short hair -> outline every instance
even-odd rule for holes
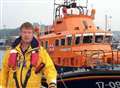
[[[34,29],[33,25],[29,22],[27,22],[23,23],[20,27],[20,30],[22,30],[22,28],[31,28],[33,30]]]

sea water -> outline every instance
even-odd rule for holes
[[[4,50],[0,50],[0,69],[2,65],[2,61],[3,57],[5,51]]]

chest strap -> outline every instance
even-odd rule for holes
[[[21,86],[23,86],[23,88],[26,88],[27,83],[31,75],[31,70],[33,66],[32,65],[31,63],[29,70],[28,69],[24,82],[25,83]],[[37,74],[38,73],[44,68],[45,64],[41,63],[38,67],[38,69],[36,69],[35,73]]]
[[[28,70],[23,84],[22,83],[22,88],[26,88],[27,84],[28,81],[31,75],[32,66],[31,64],[29,69],[30,70]]]
[[[15,79],[16,88],[20,88],[17,78],[16,73],[15,71],[13,74],[14,81]]]

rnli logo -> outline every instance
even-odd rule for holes
[[[67,51],[71,51],[71,48],[63,48],[59,50],[62,51],[66,52]]]

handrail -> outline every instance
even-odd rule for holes
[[[73,52],[81,52],[81,55],[84,55],[86,58],[92,58],[92,55],[96,54],[95,55],[98,55],[99,58],[103,58],[103,61],[106,55],[111,54],[112,56],[111,56],[111,60],[112,60],[111,66],[112,65],[112,67],[115,67],[113,66],[116,63],[116,64],[119,64],[119,53],[120,51],[117,50],[117,51],[112,50],[112,51],[108,51],[106,52],[104,50],[84,50],[84,51],[81,51],[81,50],[80,51],[78,50],[78,51],[73,51]],[[87,52],[93,52],[93,53],[91,53],[91,55],[89,56]],[[117,60],[117,62],[115,62],[115,55],[116,55],[116,60]],[[99,57],[100,56],[100,54],[103,54],[102,57]],[[96,53],[95,51],[97,51]],[[94,52],[95,52],[95,53]],[[101,52],[101,53],[100,52]],[[108,64],[108,63],[107,64]]]

